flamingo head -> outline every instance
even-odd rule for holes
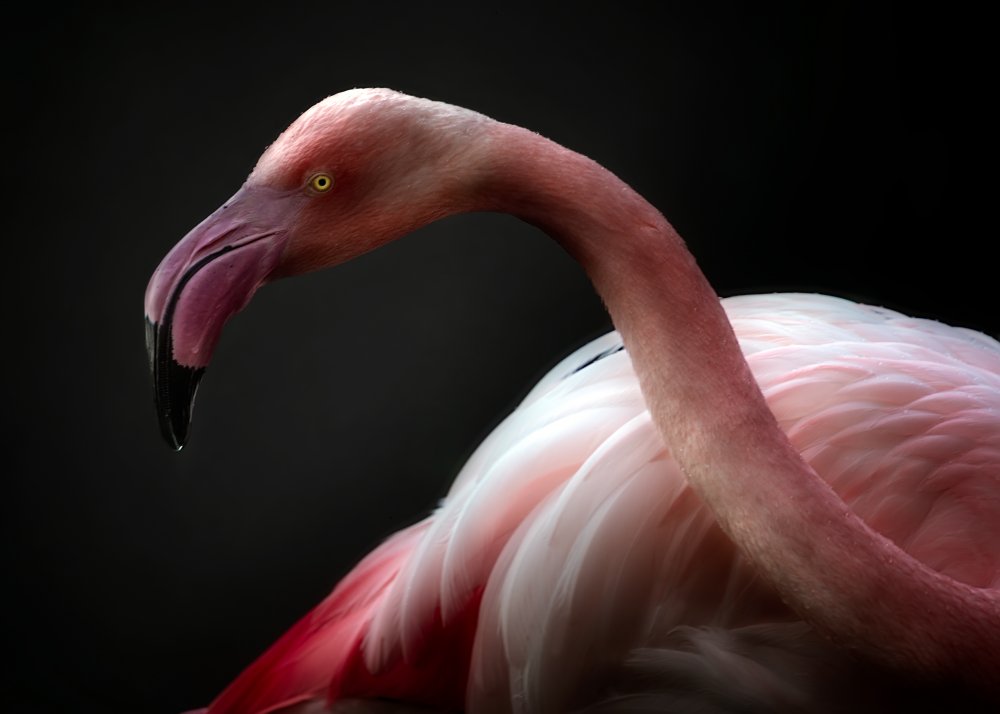
[[[476,142],[466,142],[471,126],[485,124],[486,118],[470,111],[385,90],[351,90],[325,99],[301,115],[264,153],[244,184],[230,199],[187,234],[164,258],[149,281],[145,297],[147,344],[162,434],[171,446],[179,450],[187,440],[196,389],[227,320],[246,305],[259,287],[273,279],[339,264],[446,214],[470,209],[475,182],[470,175],[476,164],[470,155]]]

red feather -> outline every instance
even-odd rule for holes
[[[377,673],[370,672],[364,662],[362,643],[382,599],[429,524],[423,522],[396,534],[365,558],[334,590],[326,599],[292,628],[238,677],[209,707],[206,714],[268,714],[300,702],[325,696],[332,700],[347,697],[378,697],[403,700],[439,707],[462,709],[472,644],[478,615],[479,597],[475,597],[464,612],[446,627],[437,613],[427,635],[428,647],[418,662],[406,662],[399,657]]]

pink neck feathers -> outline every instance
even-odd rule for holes
[[[693,486],[740,549],[799,615],[832,639],[894,669],[975,683],[1000,682],[1000,598],[997,593],[956,582],[924,566],[861,522],[794,451],[769,410],[747,366],[720,302],[683,242],[664,217],[624,183],[596,163],[521,128],[495,123],[488,131],[492,179],[482,195],[482,209],[507,211],[545,230],[582,264],[604,301],[630,353],[647,403],[667,444]]]

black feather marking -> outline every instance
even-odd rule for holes
[[[577,373],[599,361],[605,358],[622,351],[625,349],[623,344],[618,344],[601,352],[588,360],[572,371],[569,376]]]

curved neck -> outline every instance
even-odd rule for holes
[[[779,428],[751,373],[718,298],[682,241],[664,217],[623,182],[591,160],[519,127],[497,124],[489,130],[489,185],[482,186],[479,209],[509,212],[545,230],[582,264],[603,300],[630,353],[646,402],[667,444],[688,479],[735,543],[796,613],[832,639],[894,669],[995,687],[1000,680],[1000,598],[996,592],[966,586],[925,567],[860,521],[800,457]]]

